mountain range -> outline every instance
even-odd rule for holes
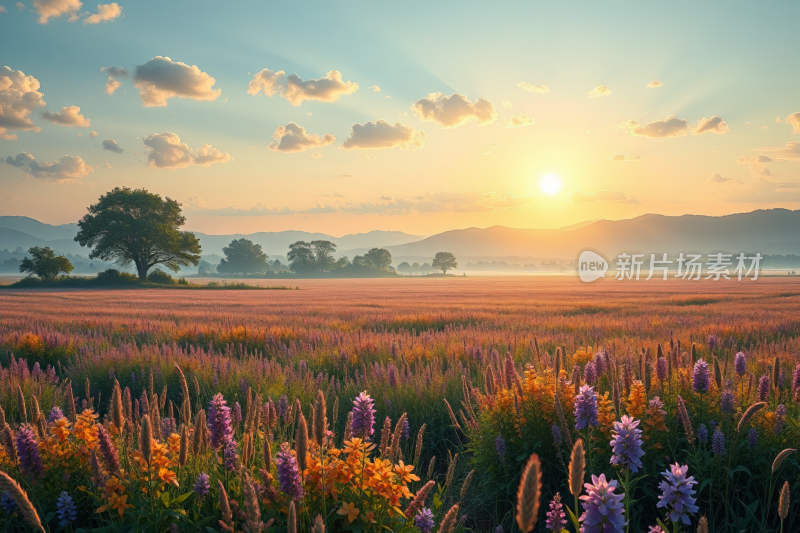
[[[222,248],[234,239],[247,238],[259,244],[268,255],[287,255],[289,244],[301,240],[330,240],[336,244],[339,253],[351,257],[374,247],[383,247],[391,252],[395,263],[402,261],[429,261],[437,251],[453,252],[462,261],[489,261],[499,259],[518,262],[552,260],[574,260],[583,249],[592,249],[612,258],[621,252],[662,253],[699,252],[705,254],[721,251],[735,253],[742,251],[766,254],[800,255],[800,210],[772,209],[716,217],[697,215],[670,216],[650,214],[619,221],[600,220],[586,222],[559,229],[518,229],[499,226],[453,230],[426,237],[395,231],[378,231],[334,237],[325,234],[299,231],[261,232],[251,234],[213,235],[195,232],[201,243],[204,255],[222,255]],[[48,246],[60,252],[88,256],[89,251],[72,240],[78,230],[76,224],[49,225],[27,217],[13,216],[0,216],[0,249],[28,248],[32,246]]]

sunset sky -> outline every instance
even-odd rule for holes
[[[99,196],[116,186],[142,187],[183,202],[189,229],[211,233],[306,230],[339,235],[381,229],[425,235],[463,227],[554,228],[594,219],[623,219],[647,213],[720,215],[772,207],[800,208],[800,75],[797,56],[798,2],[390,2],[315,2],[142,0],[96,5],[73,0],[4,0],[0,20],[0,215],[26,215],[53,224],[76,222]]]

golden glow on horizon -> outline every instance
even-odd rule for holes
[[[561,179],[557,175],[553,174],[545,174],[540,180],[540,188],[546,195],[551,196],[555,195],[561,190],[562,184]]]

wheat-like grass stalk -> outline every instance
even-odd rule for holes
[[[418,433],[415,444],[415,449],[414,456],[415,460],[418,460],[422,452],[423,444],[423,437],[425,429],[427,424],[423,424]]]
[[[139,436],[139,450],[145,462],[149,465],[152,454],[152,427],[149,415],[144,415],[141,420]]]
[[[318,445],[321,448],[326,434],[327,426],[327,411],[326,402],[324,394],[321,390],[318,390],[315,401],[313,423],[313,430],[314,438]]]
[[[708,533],[708,521],[706,517],[702,516],[699,520],[697,529],[697,533]]]
[[[460,492],[460,500],[464,499],[470,486],[475,471],[473,468],[468,474],[465,479]]]
[[[756,413],[756,412],[765,407],[766,407],[767,403],[765,402],[760,402],[750,406],[745,412],[742,416],[737,426],[737,433],[741,433],[743,429],[745,429],[750,421]]]
[[[219,521],[220,525],[228,528],[227,531],[233,531],[233,515],[230,506],[228,496],[222,481],[218,479],[218,496],[219,506],[223,519]]]
[[[439,533],[452,533],[455,529],[459,508],[459,504],[457,503],[449,510],[443,519],[440,525]]]
[[[180,444],[179,451],[179,465],[182,469],[187,461],[187,457],[188,439],[186,429],[186,425],[182,425],[181,430]]]
[[[542,477],[541,464],[537,454],[530,455],[530,457],[523,471],[517,493],[516,516],[517,525],[523,533],[527,533],[532,530],[537,520],[538,516],[542,486]]]
[[[778,511],[778,515],[782,522],[787,518],[789,510],[790,502],[790,489],[788,481],[786,481],[783,486],[780,492]]]
[[[0,488],[9,494],[16,504],[22,515],[28,524],[34,529],[43,533],[45,532],[36,509],[28,498],[27,494],[16,481],[3,471],[0,471]]]
[[[585,475],[585,453],[583,439],[579,438],[575,443],[572,450],[569,468],[569,485],[570,493],[577,499],[583,489],[583,483]]]
[[[175,362],[175,367],[178,373],[179,381],[182,389],[183,401],[181,408],[181,418],[185,425],[191,423],[191,409],[190,396],[187,382],[184,374],[179,365]]]
[[[305,417],[302,412],[299,412],[299,419],[295,442],[297,459],[298,466],[302,476],[302,472],[306,469],[307,463],[308,439],[308,430]]]
[[[399,450],[400,442],[402,434],[403,424],[407,417],[407,414],[404,412],[398,420],[396,424],[394,432],[391,443],[390,454],[391,458],[397,458],[399,454]]]
[[[771,473],[774,475],[780,468],[787,457],[792,454],[797,450],[795,449],[787,448],[780,452],[776,457],[772,464]]]
[[[292,500],[289,506],[287,520],[287,533],[297,533],[296,513],[295,504],[294,500]]]
[[[28,419],[25,400],[24,395],[22,391],[20,386],[18,384],[17,389],[17,398],[18,408],[20,419],[22,423],[27,423]]]

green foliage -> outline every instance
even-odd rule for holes
[[[288,254],[288,258],[291,270],[297,273],[327,272],[333,270],[337,265],[333,257],[336,248],[335,244],[329,241],[321,240],[316,240],[309,243],[303,241],[299,241],[290,245],[290,250]]]
[[[452,253],[448,252],[437,252],[433,260],[432,265],[433,268],[441,270],[444,275],[448,270],[457,268],[457,261],[455,257]]]
[[[222,274],[262,274],[272,270],[266,255],[263,251],[261,245],[255,244],[252,241],[242,238],[237,240],[233,240],[228,246],[223,248],[226,258],[223,258],[217,267],[217,271]]]
[[[27,273],[35,275],[44,281],[53,281],[62,272],[69,273],[73,270],[73,266],[69,260],[62,256],[56,256],[54,251],[48,247],[33,247],[29,249],[29,254],[33,257],[25,257],[21,262],[19,266],[19,271],[23,273]]]
[[[149,274],[147,278],[148,282],[157,284],[166,285],[171,285],[176,284],[176,280],[170,275],[166,273],[161,270],[157,269]]]
[[[371,248],[363,257],[363,264],[379,270],[387,270],[392,261],[392,256],[388,250],[380,248]]]
[[[397,267],[397,272],[401,273],[402,274],[411,274],[412,270],[412,267],[406,262],[401,262]]]
[[[138,283],[138,279],[135,275],[125,272],[121,272],[115,269],[108,269],[97,274],[97,284],[120,285],[129,285]]]
[[[181,266],[198,265],[201,249],[198,239],[193,233],[178,229],[186,222],[178,202],[141,189],[132,190],[126,187],[114,189],[101,197],[97,203],[89,207],[89,213],[77,223],[80,229],[75,240],[83,246],[94,247],[89,258],[98,258],[107,261],[114,261],[122,265],[135,264],[141,282],[146,280],[149,269],[156,265],[161,264],[174,271],[178,271]]]
[[[202,259],[199,263],[198,271],[198,275],[205,275],[214,274],[216,271],[215,267],[210,263]]]

